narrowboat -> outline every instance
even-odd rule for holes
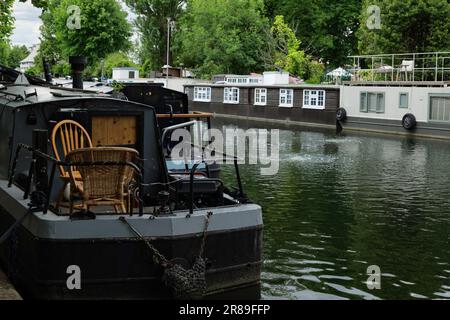
[[[262,259],[262,208],[246,198],[236,159],[235,164],[237,189],[228,188],[220,179],[211,177],[206,172],[197,170],[202,161],[197,162],[185,171],[174,173],[168,170],[155,108],[149,105],[82,90],[82,58],[72,57],[74,89],[55,87],[46,82],[0,66],[0,265],[25,299],[106,299],[235,298],[258,299],[260,295],[260,278]]]
[[[265,72],[262,76],[221,75],[213,77],[213,83],[201,83],[185,85],[185,92],[188,96],[190,106],[195,110],[216,114],[217,116],[235,119],[246,119],[256,121],[290,124],[297,124],[316,127],[335,128],[336,124],[336,112],[340,105],[339,86],[324,84],[319,85],[309,84],[294,84],[290,79],[289,72]]]

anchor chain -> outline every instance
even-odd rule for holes
[[[183,300],[199,299],[203,298],[207,288],[206,281],[206,262],[203,255],[205,249],[210,218],[213,213],[209,211],[205,217],[205,222],[202,240],[198,257],[195,259],[194,263],[190,269],[186,269],[179,264],[173,263],[165,257],[126,220],[125,217],[120,217],[119,220],[128,225],[131,230],[141,239],[152,252],[154,263],[159,265],[164,268],[164,272],[162,278],[163,283],[170,289],[172,294],[175,299],[185,299]]]

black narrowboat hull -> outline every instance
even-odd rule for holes
[[[0,260],[5,271],[18,290],[25,299],[171,299],[170,291],[162,282],[163,269],[154,263],[151,252],[142,241],[135,239],[94,239],[72,240],[53,240],[37,238],[21,225],[0,248]],[[221,299],[230,295],[234,298],[260,299],[260,285],[262,226],[237,230],[208,234],[205,250],[205,257],[207,257],[207,293],[205,298]],[[151,241],[167,259],[181,258],[189,264],[198,256],[202,235],[193,236],[155,239]],[[81,270],[81,290],[69,290],[66,283],[69,276],[66,271],[69,265],[78,265]],[[14,219],[1,209],[0,218],[0,226],[11,225]]]

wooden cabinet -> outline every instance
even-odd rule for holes
[[[137,142],[137,116],[92,116],[92,142],[94,146],[134,146]]]

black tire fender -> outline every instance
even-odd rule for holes
[[[417,124],[416,118],[413,114],[409,113],[407,115],[406,113],[402,120],[402,126],[407,130],[411,130],[415,128]]]
[[[336,119],[339,121],[343,121],[347,119],[347,114],[346,109],[342,108],[338,108],[336,112]]]

